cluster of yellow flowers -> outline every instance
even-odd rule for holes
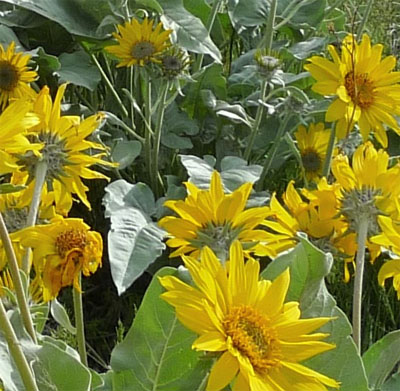
[[[0,102],[2,111],[0,115],[0,173],[4,181],[8,181],[14,185],[22,185],[24,189],[18,192],[0,195],[0,210],[10,234],[18,261],[22,264],[22,259],[29,248],[33,249],[33,263],[35,274],[36,299],[47,301],[55,298],[62,287],[72,285],[79,290],[78,277],[81,272],[85,275],[95,272],[101,263],[102,253],[102,240],[100,235],[93,231],[80,219],[65,218],[71,209],[74,198],[77,198],[90,208],[86,193],[88,189],[83,183],[81,178],[88,179],[102,178],[108,179],[105,175],[90,168],[94,164],[107,165],[111,164],[102,159],[107,151],[102,144],[86,139],[100,126],[104,116],[101,112],[82,120],[79,116],[61,115],[61,104],[67,84],[60,86],[53,100],[46,85],[38,93],[29,84],[37,79],[37,72],[27,67],[31,56],[15,51],[15,44],[11,43],[5,51],[0,44]],[[0,286],[13,288],[4,251],[0,253]],[[32,201],[36,196],[39,200],[38,224],[26,228],[29,211]],[[90,149],[98,153],[89,153]]]

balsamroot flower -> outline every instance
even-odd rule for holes
[[[339,388],[339,384],[334,380],[301,364],[302,361],[334,348],[335,345],[320,341],[329,334],[314,332],[332,319],[327,317],[300,319],[301,314],[298,302],[285,302],[290,279],[288,269],[273,281],[263,280],[259,281],[259,263],[251,258],[245,263],[243,249],[237,240],[230,248],[229,262],[223,265],[209,248],[203,248],[200,261],[183,255],[183,260],[191,275],[195,286],[191,286],[172,276],[160,277],[160,283],[167,291],[160,296],[175,308],[178,319],[189,329],[199,335],[192,345],[193,349],[216,353],[220,356],[212,368],[208,381],[206,391],[220,391],[233,382],[233,391],[280,390],[300,391],[309,390],[327,391],[327,387]]]
[[[328,108],[325,119],[329,122],[338,121],[336,127],[338,138],[344,138],[351,131],[355,123],[358,123],[364,141],[368,140],[369,133],[373,132],[375,137],[383,147],[387,148],[387,136],[383,125],[387,125],[400,134],[400,129],[394,116],[400,115],[400,96],[399,92],[400,72],[392,72],[396,65],[396,60],[394,56],[388,56],[382,60],[382,54],[383,46],[379,44],[371,46],[370,38],[365,33],[359,44],[351,34],[344,38],[341,48],[341,54],[331,45],[327,47],[334,62],[319,56],[311,57],[305,67],[317,81],[311,89],[322,95],[335,96],[336,98]]]

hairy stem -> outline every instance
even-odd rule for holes
[[[332,123],[331,128],[331,132],[328,144],[327,151],[323,167],[322,176],[327,177],[329,176],[332,158],[335,145],[336,134],[335,129],[335,123]]]
[[[77,336],[78,350],[82,364],[88,367],[87,357],[85,337],[84,323],[83,308],[82,297],[82,293],[78,291],[74,286],[73,289],[73,300],[74,306],[75,324]],[[79,276],[79,286],[81,286],[81,276]]]

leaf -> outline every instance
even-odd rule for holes
[[[76,85],[84,87],[94,91],[101,79],[101,76],[96,66],[94,66],[91,62],[90,56],[85,52],[81,50],[73,53],[62,53],[59,57],[59,59],[61,66],[55,73],[60,77],[60,82],[70,82]]]
[[[162,253],[165,246],[162,240],[164,236],[164,231],[151,221],[150,214],[155,213],[155,206],[154,197],[150,189],[147,185],[140,183],[133,185],[123,180],[119,180],[106,187],[106,194],[103,200],[106,209],[105,216],[111,218],[111,228],[108,234],[108,248],[112,278],[120,296]]]
[[[15,42],[17,47],[21,47],[22,46],[20,42],[12,29],[6,26],[2,25],[0,25],[0,44],[7,46],[13,41]]]
[[[160,270],[154,277],[145,295],[132,325],[123,342],[116,346],[111,355],[111,366],[114,372],[113,389],[120,391],[148,391],[197,390],[207,373],[210,364],[208,360],[199,360],[200,354],[190,348],[195,338],[194,334],[183,327],[176,318],[174,309],[160,298],[163,289],[159,283],[158,277],[175,274],[177,270],[169,267]]]
[[[51,301],[50,306],[50,310],[51,314],[56,321],[58,323],[72,334],[75,335],[76,333],[76,329],[72,324],[68,315],[63,305],[56,300],[58,299],[55,299]]]
[[[368,391],[368,385],[363,363],[351,336],[351,326],[345,315],[336,305],[335,301],[326,288],[324,278],[328,273],[333,261],[330,254],[326,254],[315,247],[303,237],[299,235],[299,244],[293,249],[279,256],[269,264],[262,273],[262,277],[272,280],[290,266],[291,281],[286,301],[299,301],[303,318],[326,316],[337,318],[331,321],[320,330],[324,332],[328,332],[331,336],[326,340],[336,344],[336,348],[307,360],[304,364],[341,382],[340,391]]]
[[[9,193],[18,192],[25,189],[27,187],[23,185],[15,185],[8,183],[3,183],[1,184],[0,185],[0,194],[5,194]]]
[[[160,4],[163,8],[165,14],[162,18],[165,28],[172,28],[176,34],[179,45],[185,49],[196,53],[200,53],[210,55],[216,62],[221,63],[221,55],[218,48],[212,41],[205,26],[202,23],[200,19],[194,16],[184,8],[182,0],[163,0]]]
[[[371,390],[379,390],[382,386],[395,367],[400,361],[399,353],[400,349],[400,329],[387,334],[371,346],[369,348],[363,355],[363,360]]]
[[[287,49],[294,57],[300,60],[303,60],[309,57],[312,53],[321,51],[327,42],[327,38],[314,37],[306,41],[299,42],[295,44]]]
[[[9,353],[7,344],[4,340],[0,339],[0,378],[4,386],[4,391],[19,391],[24,389],[23,384],[18,372],[11,361],[10,353]]]
[[[398,373],[394,374],[387,382],[386,381],[382,387],[382,391],[398,391],[400,388],[400,374]]]
[[[242,123],[251,128],[252,126],[252,118],[249,117],[244,109],[240,104],[236,104],[232,105],[226,102],[222,101],[218,101],[214,109],[216,111],[217,115],[221,116],[226,117],[232,120],[232,122],[238,123]]]
[[[113,148],[111,155],[113,161],[119,163],[118,169],[122,170],[132,164],[135,159],[139,156],[142,148],[142,144],[138,141],[124,140],[119,140]]]
[[[269,9],[269,0],[229,0],[228,4],[228,8],[231,19],[234,25],[238,30],[242,26],[257,26],[266,22],[268,17]]]

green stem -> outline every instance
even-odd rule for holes
[[[278,29],[282,27],[291,20],[296,13],[297,13],[300,8],[309,2],[309,0],[304,0],[300,2],[296,4],[297,3],[293,0],[285,10],[281,16],[281,17],[285,18],[282,21],[275,26],[275,29]]]
[[[270,53],[272,47],[274,28],[275,30],[275,21],[277,6],[277,0],[272,0],[270,6],[269,14],[268,16],[265,33],[263,38],[259,45],[258,44],[259,48],[264,48],[268,56]]]
[[[25,387],[26,391],[39,391],[38,387],[36,383],[32,372],[25,356],[21,348],[21,345],[9,320],[4,306],[2,301],[0,298],[0,329],[4,336],[6,340],[8,345],[9,351],[15,363],[17,368]]]
[[[264,110],[264,106],[263,104],[265,100],[265,96],[267,91],[268,84],[266,80],[263,80],[261,85],[260,98],[261,102],[259,102],[259,106],[258,106],[255,119],[252,126],[250,136],[244,155],[245,160],[249,160],[251,152],[252,151],[256,136],[263,116]]]
[[[280,144],[281,139],[291,118],[291,115],[286,114],[285,119],[281,122],[274,141],[266,160],[259,180],[257,181],[256,188],[257,191],[261,191],[263,186],[264,181],[269,171],[273,160]]]
[[[153,181],[153,188],[156,195],[158,196],[159,172],[158,173],[159,156],[161,137],[162,126],[165,110],[167,106],[166,103],[169,87],[169,83],[167,80],[163,86],[162,85],[161,98],[159,104],[156,123],[154,133],[153,157],[152,161],[153,165],[152,167],[153,171],[151,177]]]
[[[74,306],[75,324],[77,336],[78,350],[82,364],[88,366],[87,358],[85,337],[84,324],[83,307],[82,302],[82,293],[78,291],[74,286],[73,289],[73,300]],[[81,286],[81,275],[79,275],[79,286]]]
[[[128,119],[129,115],[128,112],[122,101],[120,97],[115,89],[104,71],[101,66],[94,54],[91,54],[92,61],[94,62],[103,78],[106,84],[115,98],[122,111],[124,117]]]
[[[205,26],[209,34],[210,34],[215,21],[216,16],[218,12],[220,5],[222,2],[222,0],[214,0],[212,7]],[[203,62],[204,56],[204,54],[199,54],[197,57],[196,62],[192,68],[192,72],[193,74],[200,70]]]
[[[31,227],[35,225],[39,210],[42,190],[45,183],[48,166],[44,160],[40,160],[36,165],[35,170],[35,183],[31,202],[26,222],[26,227]],[[22,262],[22,269],[29,277],[30,267],[30,249],[27,249],[23,257]]]
[[[34,342],[37,343],[36,334],[34,328],[25,293],[20,274],[18,263],[11,240],[6,227],[2,214],[0,212],[0,237],[8,260],[8,264],[13,282],[14,288],[16,295],[18,304],[23,322],[26,329],[29,334]]]
[[[357,41],[359,41],[363,32],[364,28],[370,14],[374,0],[369,0],[367,4],[367,7],[364,13],[363,18],[358,28],[357,33],[357,38],[356,36]]]
[[[145,131],[145,158],[147,169],[147,171],[150,176],[150,183],[153,183],[153,179],[151,177],[153,172],[152,163],[152,125],[151,116],[152,112],[151,85],[148,75],[147,71],[145,69],[141,70],[141,78],[142,94],[144,102]]]
[[[335,129],[335,123],[332,123],[331,128],[331,132],[328,144],[327,151],[323,168],[322,175],[324,177],[328,178],[330,171],[331,163],[334,149],[335,145],[336,134]]]
[[[360,220],[358,228],[357,237],[357,245],[356,266],[354,283],[353,300],[353,313],[352,317],[353,333],[353,338],[356,345],[361,355],[361,325],[362,303],[362,290],[364,269],[365,253],[365,244],[367,239],[368,229],[368,217],[363,216]]]

